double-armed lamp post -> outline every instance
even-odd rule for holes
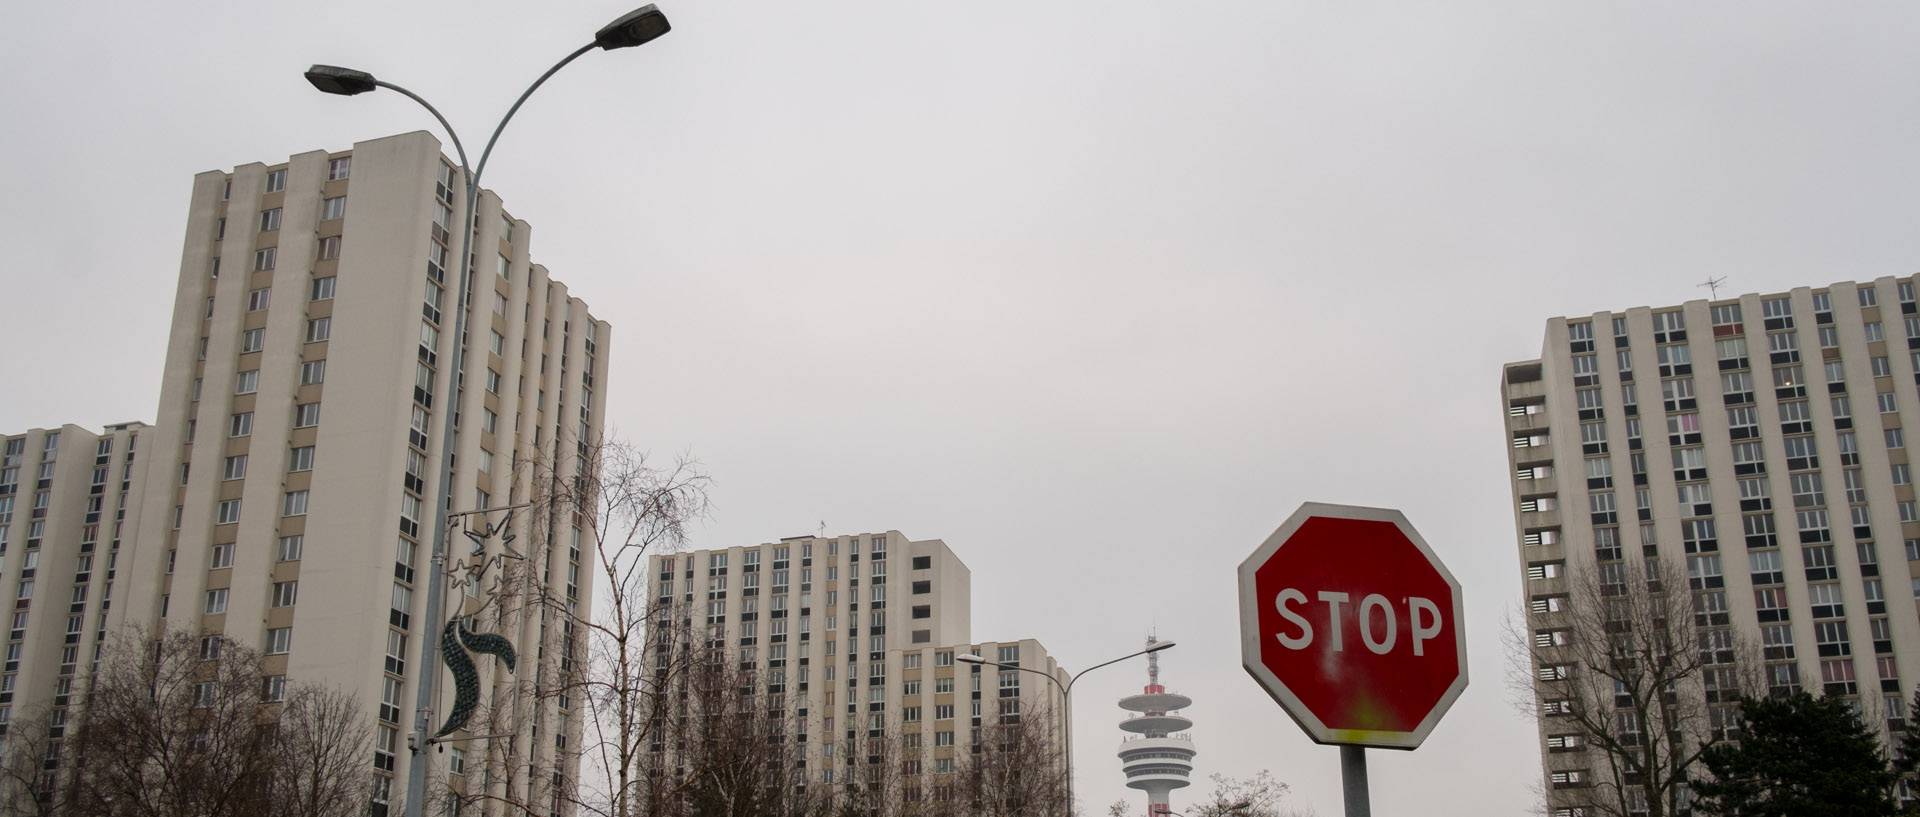
[[[1028,667],[991,661],[977,654],[955,655],[956,661],[972,664],[991,666],[1034,673],[1046,678],[1060,689],[1062,697],[1064,731],[1063,738],[1064,746],[1066,814],[1073,815],[1072,723],[1071,689],[1078,680],[1094,670],[1131,658],[1172,648],[1177,643],[1173,641],[1162,641],[1153,644],[1142,650],[1092,666],[1069,678],[1064,684],[1053,674]]]
[[[445,117],[422,97],[398,85],[377,79],[369,72],[316,64],[304,76],[316,89],[329,94],[351,96],[386,87],[416,101],[437,119],[454,144],[465,180],[457,305],[452,371],[447,375],[448,395],[465,363],[464,342],[470,307],[468,302],[475,209],[480,179],[499,136],[524,103],[548,78],[576,59],[595,49],[610,51],[642,45],[672,30],[665,15],[651,3],[618,18],[596,32],[592,41],[574,50],[535,80],[504,115],[492,131],[477,166],[470,166],[460,138]],[[418,678],[414,727],[408,738],[410,758],[405,804],[406,817],[422,817],[426,788],[430,718],[443,658],[438,649],[445,562],[447,558],[448,514],[452,489],[455,430],[450,414],[443,413],[438,491],[432,504],[434,537],[426,607],[430,621],[420,641],[423,674]]]

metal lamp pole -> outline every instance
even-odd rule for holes
[[[1091,666],[1076,675],[1071,675],[1064,685],[1052,674],[1027,667],[990,661],[979,655],[971,654],[955,656],[955,660],[965,663],[994,666],[1028,672],[1045,677],[1061,690],[1065,712],[1064,729],[1066,777],[1066,800],[1068,817],[1074,815],[1072,753],[1072,718],[1071,689],[1078,680],[1094,670],[1131,658],[1175,647],[1176,641],[1161,641],[1142,650]]]
[[[477,167],[470,166],[459,136],[442,114],[422,97],[398,85],[378,80],[369,72],[315,64],[304,75],[321,92],[350,96],[386,87],[416,101],[436,118],[453,141],[466,182],[461,223],[462,232],[452,368],[448,375],[446,392],[450,400],[458,400],[455,385],[464,366],[466,331],[475,209],[480,177],[502,131],[531,94],[560,69],[595,48],[611,50],[642,45],[672,30],[666,16],[651,3],[620,17],[599,30],[592,41],[578,48],[547,70],[525,90],[493,129]],[[450,412],[443,412],[438,492],[433,503],[433,549],[425,611],[432,617],[421,641],[420,657],[425,671],[419,678],[413,731],[408,740],[411,757],[405,807],[406,817],[422,817],[425,799],[427,743],[431,712],[441,666],[437,634],[443,623],[444,564],[447,557],[448,513],[453,482],[452,463],[456,435]]]

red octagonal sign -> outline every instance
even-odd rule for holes
[[[1240,565],[1238,572],[1243,666],[1316,742],[1407,749],[1417,748],[1468,684],[1462,596],[1459,584],[1398,510],[1305,503]]]

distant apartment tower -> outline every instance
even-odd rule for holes
[[[1068,677],[1036,639],[973,642],[970,630],[970,570],[941,539],[913,541],[896,530],[884,533],[784,539],[776,543],[653,556],[651,568],[658,584],[652,602],[654,611],[683,611],[694,638],[738,661],[731,665],[755,680],[754,695],[781,709],[792,732],[778,742],[795,748],[788,785],[817,794],[873,784],[871,766],[879,766],[899,800],[884,807],[886,813],[922,813],[956,797],[954,778],[961,756],[997,724],[1016,723],[1029,714],[1058,720],[1065,709],[1055,684],[1028,671],[956,661],[962,654],[1037,671],[1065,682]],[[674,740],[659,737],[651,750],[660,769],[676,766]],[[892,740],[884,754],[869,754],[869,741]]]
[[[1552,683],[1585,668],[1538,660],[1587,633],[1574,631],[1569,609],[1585,587],[1635,581],[1644,558],[1684,568],[1692,609],[1698,644],[1706,672],[1675,694],[1705,697],[1707,736],[1727,737],[1739,728],[1735,679],[1757,671],[1766,694],[1803,690],[1855,699],[1870,725],[1890,735],[1907,727],[1907,701],[1920,677],[1920,625],[1914,598],[1920,572],[1920,520],[1906,430],[1920,425],[1920,323],[1913,279],[1880,280],[1548,320],[1540,359],[1506,364],[1501,385],[1518,536],[1540,699],[1539,736],[1549,807],[1559,817],[1598,813],[1585,802],[1607,762],[1571,724],[1574,701],[1554,700]]]
[[[0,436],[0,588],[13,599],[3,665],[0,669],[0,739],[15,714],[43,716],[60,723],[73,703],[76,681],[91,669],[107,633],[106,619],[122,557],[140,514],[142,481],[138,453],[148,428],[140,422],[109,425],[101,435],[73,425]]]
[[[465,338],[454,337],[460,235],[450,229],[462,207],[463,177],[432,136],[417,132],[357,143],[351,151],[303,153],[278,163],[202,173],[194,179],[156,424],[140,436],[148,483],[125,603],[113,606],[116,622],[152,629],[226,635],[265,654],[268,695],[284,679],[332,684],[355,694],[376,722],[373,814],[384,814],[406,789],[421,639],[438,639],[426,603],[444,422],[457,428],[449,506],[456,512],[524,503],[534,494],[537,473],[580,474],[603,417],[610,329],[529,257],[531,227],[505,214],[497,196],[483,190],[476,209],[470,320]],[[545,689],[577,668],[581,648],[560,616],[540,615],[539,597],[588,612],[593,598],[570,522],[523,510],[516,516],[514,549],[528,560],[508,560],[480,586],[449,592],[448,616],[476,616],[475,628],[508,636],[526,659],[516,677],[483,660],[501,708],[516,716],[512,749],[458,732],[434,763],[434,792],[488,793],[553,811],[578,766],[579,702],[563,696],[518,701],[504,684],[541,678]],[[434,726],[445,716],[453,684],[443,678]],[[454,535],[449,559],[470,559],[468,538]],[[488,603],[499,577],[514,603]],[[453,377],[456,342],[466,343],[465,370]],[[503,808],[497,801],[467,809],[489,815]]]

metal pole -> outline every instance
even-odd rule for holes
[[[409,817],[423,817],[427,777],[428,740],[442,657],[438,649],[439,631],[444,614],[444,569],[447,554],[448,514],[453,481],[452,458],[457,436],[452,414],[457,410],[459,374],[464,364],[463,336],[466,330],[469,290],[468,261],[477,188],[458,138],[437,111],[413,94],[407,93],[434,112],[454,140],[462,161],[462,173],[466,181],[461,226],[463,237],[457,268],[458,281],[451,367],[446,377],[439,417],[442,427],[438,488],[432,501],[432,555],[424,613],[430,619],[421,630],[420,660],[413,734],[409,740],[410,758],[404,813]]]
[[[1073,772],[1071,764],[1071,690],[1073,685],[1084,676],[1094,670],[1154,651],[1152,648],[1122,656],[1090,667],[1071,677],[1063,689],[1067,703],[1069,724],[1067,738],[1068,742],[1066,756],[1068,766],[1067,781],[1067,795],[1068,817],[1073,817]],[[1172,642],[1166,642],[1170,647]]]
[[[458,281],[451,371],[447,374],[441,417],[442,428],[438,490],[433,503],[433,556],[425,609],[432,618],[423,629],[414,732],[409,742],[411,752],[405,810],[406,817],[422,817],[426,790],[426,758],[431,715],[443,658],[438,650],[439,630],[444,624],[444,571],[447,556],[448,514],[454,479],[452,472],[456,430],[452,420],[460,397],[458,383],[465,364],[465,337],[470,306],[471,251],[480,174],[503,128],[535,89],[563,67],[595,47],[592,43],[575,50],[545,72],[522,94],[492,132],[477,168],[469,168],[463,146],[444,117],[421,97],[384,81],[376,84],[401,92],[428,108],[447,130],[461,158],[465,189],[460,226],[462,233],[460,254],[457,259]]]
[[[1356,745],[1341,745],[1340,750],[1342,778],[1346,817],[1370,817],[1369,789],[1365,756],[1365,747]]]
[[[1066,800],[1066,817],[1074,817],[1073,792],[1074,779],[1072,757],[1073,742],[1072,737],[1072,711],[1070,685],[1063,690],[1064,727],[1063,731],[1064,749],[1064,760],[1066,768],[1065,794]]]

